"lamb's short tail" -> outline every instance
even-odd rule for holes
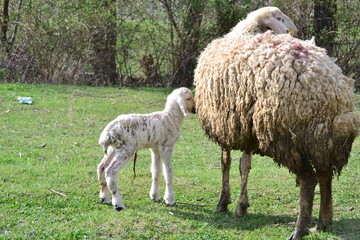
[[[99,146],[100,144],[103,148],[105,154],[107,155],[107,150],[110,144],[110,137],[108,133],[108,131],[104,130],[101,134],[99,140]]]

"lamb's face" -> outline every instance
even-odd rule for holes
[[[171,102],[176,103],[178,106],[181,112],[185,117],[187,116],[189,112],[191,113],[195,113],[195,103],[192,92],[187,88],[183,87],[175,90],[173,92],[169,97],[168,99],[168,103],[171,104]]]
[[[185,93],[184,100],[186,107],[187,111],[195,114],[196,113],[195,106],[195,101],[193,97],[192,93],[189,89],[189,92]]]

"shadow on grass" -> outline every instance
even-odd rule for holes
[[[360,239],[360,219],[358,218],[352,218],[348,219],[342,219],[338,221],[334,221],[330,227],[325,231],[331,233],[332,233],[338,236],[342,239],[351,240]]]
[[[220,213],[214,212],[215,207],[204,208],[202,207],[195,207],[183,206],[179,205],[172,209],[173,215],[181,218],[198,221],[205,222],[214,227],[220,229],[252,230],[260,228],[267,226],[285,225],[294,226],[296,219],[288,216],[276,216],[260,214],[250,214],[245,217],[238,217],[234,216],[233,212]]]
[[[292,217],[284,215],[265,215],[260,213],[252,214],[251,213],[245,217],[238,217],[234,216],[233,212],[219,213],[214,212],[215,207],[208,207],[210,208],[188,206],[178,205],[170,211],[176,216],[183,219],[205,222],[215,228],[220,229],[252,230],[259,229],[267,226],[272,227],[282,226],[283,227],[288,227],[291,229],[295,228],[296,217]],[[338,221],[334,221],[332,225],[325,231],[335,235],[344,239],[360,239],[360,219],[354,219],[342,219]],[[309,227],[311,228],[315,227],[317,220],[313,218]]]

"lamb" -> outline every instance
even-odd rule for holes
[[[175,143],[180,135],[180,130],[184,119],[190,112],[195,113],[195,104],[192,93],[188,88],[177,88],[168,96],[164,111],[156,112],[149,114],[135,114],[121,115],[107,125],[100,135],[99,144],[103,147],[105,154],[101,162],[98,166],[98,178],[100,182],[100,196],[102,203],[107,204],[111,203],[118,212],[125,208],[116,181],[118,172],[136,153],[139,149],[150,148],[152,159],[151,163],[152,183],[150,194],[150,198],[155,202],[160,200],[159,187],[159,182],[161,158],[163,161],[163,167],[166,184],[164,199],[166,204],[171,206],[175,204],[174,195],[172,185],[172,164],[171,160],[172,153]],[[112,193],[112,201],[109,199]]]
[[[300,210],[294,231],[289,239],[300,239],[309,233],[308,228],[312,211],[315,187],[319,182],[321,198],[319,220],[316,230],[325,230],[332,220],[332,201],[331,184],[333,175],[339,174],[348,161],[353,141],[358,134],[360,125],[360,117],[355,112],[353,88],[354,81],[343,75],[341,70],[322,48],[315,46],[313,42],[296,39],[287,34],[274,34],[269,31],[256,35],[246,34],[236,37],[225,36],[210,43],[200,55],[195,73],[195,92],[196,110],[202,127],[208,137],[219,144],[222,150],[221,161],[223,175],[221,196],[216,210],[220,212],[227,211],[230,203],[229,170],[231,165],[230,150],[240,150],[244,152],[240,160],[241,190],[239,199],[235,212],[236,216],[246,216],[249,205],[247,190],[247,180],[251,167],[251,155],[256,154],[272,157],[275,162],[286,167],[296,175],[296,181],[300,188]]]

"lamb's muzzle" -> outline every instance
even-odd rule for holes
[[[135,114],[121,115],[107,125],[101,134],[99,140],[99,144],[103,147],[105,154],[101,162],[98,166],[98,176],[100,183],[100,198],[103,203],[108,204],[112,203],[115,209],[119,211],[125,209],[116,181],[117,175],[121,168],[132,158],[139,149],[150,148],[152,159],[151,165],[152,183],[150,194],[151,201],[160,201],[159,185],[158,187],[161,168],[161,158],[163,162],[164,176],[166,184],[164,199],[166,205],[175,205],[174,195],[172,187],[172,166],[171,159],[173,148],[179,136],[184,117],[191,113],[195,113],[195,102],[191,91],[186,88],[180,88],[175,90],[168,96],[164,111],[147,114]]]

